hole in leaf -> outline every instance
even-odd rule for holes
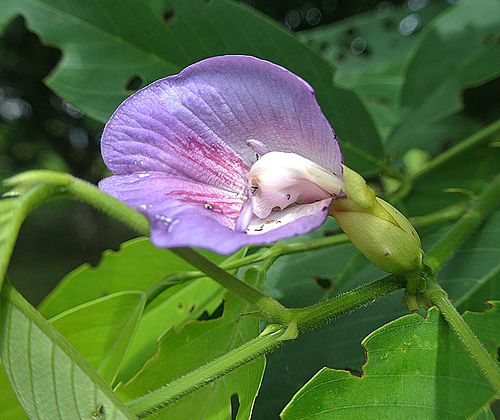
[[[144,83],[143,79],[139,76],[137,75],[135,75],[131,77],[127,83],[126,88],[128,90],[134,91],[139,89],[143,84]]]
[[[198,318],[199,321],[204,321],[216,319],[222,317],[224,310],[224,301],[211,313],[209,313],[205,310]]]
[[[163,18],[165,22],[171,24],[175,16],[175,11],[172,9],[168,9],[170,10],[166,10],[163,14]]]
[[[348,371],[353,375],[358,377],[362,377],[363,376],[363,372],[359,369],[358,368],[346,367],[347,368],[343,369]]]
[[[317,285],[326,290],[331,288],[333,284],[332,280],[328,278],[319,276],[314,276],[313,279],[316,283]]]
[[[234,393],[236,394],[232,394],[230,399],[231,407],[231,420],[235,420],[237,416],[238,411],[240,406],[239,398],[238,394]]]

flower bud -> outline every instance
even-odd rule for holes
[[[344,177],[346,199],[334,201],[329,213],[334,216],[342,229],[354,244],[367,258],[384,271],[396,274],[412,271],[420,267],[422,260],[422,255],[420,239],[417,233],[409,221],[397,210],[393,206],[381,199],[376,197],[375,193],[366,183],[360,175],[348,168],[344,167]]]

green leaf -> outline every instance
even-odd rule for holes
[[[246,303],[228,293],[224,306],[224,311],[221,317],[204,321],[196,321],[186,324],[181,331],[168,330],[159,342],[157,352],[137,375],[130,381],[118,387],[116,393],[127,402],[139,397],[170,382],[216,358],[257,336],[259,332],[259,322],[254,318],[241,315],[250,309]],[[180,418],[198,419],[207,418],[231,418],[231,399],[238,398],[239,406],[236,419],[248,419],[252,410],[253,402],[260,385],[265,365],[265,358],[261,356],[210,384],[196,391],[179,401],[160,410],[152,417],[165,419]]]
[[[45,317],[50,318],[64,311],[81,304],[115,292],[127,290],[138,290],[145,291],[153,284],[170,275],[181,271],[192,270],[192,266],[166,249],[161,249],[153,246],[147,238],[139,238],[123,243],[119,252],[109,251],[105,252],[99,265],[95,267],[85,264],[76,269],[65,277],[40,305],[39,310]],[[224,258],[205,251],[204,255],[209,256],[214,262],[220,262]]]
[[[440,316],[437,308],[431,308],[426,319],[417,314],[404,316],[371,333],[362,343],[368,355],[361,378],[348,372],[324,368],[299,391],[283,411],[282,416],[284,420],[311,418],[326,419],[339,418],[346,419],[365,418],[369,419],[386,418],[436,418],[449,417],[466,418],[484,410],[484,406],[495,397],[494,390],[452,331]],[[465,319],[491,353],[495,353],[500,341],[500,311],[493,309],[481,314],[466,314]]]
[[[403,73],[404,64],[420,34],[402,35],[399,30],[399,23],[410,14],[406,6],[396,7],[386,5],[368,13],[357,15],[329,25],[322,25],[316,28],[299,33],[300,37],[319,49],[325,58],[336,66],[335,81],[344,87],[354,90],[360,97],[372,116],[383,139],[399,121],[401,115],[399,104],[399,91],[404,82]],[[445,3],[435,2],[410,15],[420,20],[420,27],[424,27],[433,17],[446,7]]]
[[[1,308],[2,326],[0,340],[0,353],[3,365],[7,372],[11,383],[22,406],[30,418],[88,418],[104,413],[108,418],[129,419],[135,418],[91,367],[39,313],[25,301],[19,293],[8,284],[2,289]]]
[[[108,384],[112,385],[120,366],[138,327],[145,301],[145,295],[140,292],[126,291],[128,292],[119,292],[78,306],[60,314],[50,320],[54,328],[62,334],[65,338],[86,360]]]
[[[7,0],[0,10],[0,23],[20,13],[25,17],[30,28],[47,43],[63,50],[63,59],[47,80],[48,85],[58,94],[87,114],[105,122],[122,100],[131,93],[127,89],[128,82],[137,76],[146,84],[165,76],[176,73],[187,65],[213,55],[234,54],[254,55],[282,65],[304,78],[314,87],[323,110],[334,126],[341,140],[347,163],[360,172],[374,171],[383,155],[380,139],[368,113],[355,94],[333,84],[333,67],[284,28],[246,6],[227,0],[204,2],[197,0],[170,0],[167,5],[161,0],[138,4],[133,0],[124,0],[118,9],[114,0],[95,0],[82,2],[78,0]],[[166,22],[163,16],[171,16]]]
[[[24,411],[18,401],[13,390],[12,389],[5,372],[1,363],[0,364],[0,389],[2,390],[0,393],[0,418],[3,420],[21,420],[28,419]]]
[[[124,354],[135,331],[144,305],[144,294],[137,292],[119,292],[73,308],[49,320],[52,325],[85,359],[100,375],[108,384],[112,384],[114,378],[123,359]],[[23,417],[24,413],[15,396],[2,369],[0,376],[0,387],[3,391],[0,395],[0,418],[5,419]]]
[[[147,360],[154,355],[157,349],[157,341],[164,332],[174,327],[179,327],[191,320],[195,320],[205,312],[211,314],[221,304],[224,289],[215,282],[207,278],[203,278],[191,281],[184,284],[169,288],[166,293],[162,294],[162,302],[147,310],[141,319],[137,332],[127,353],[118,380],[123,381],[128,380],[137,373]]]
[[[500,3],[496,0],[465,0],[441,15],[431,24],[416,49],[407,68],[406,79],[401,95],[401,105],[406,108],[406,115],[402,122],[390,137],[388,145],[390,151],[400,154],[412,147],[417,147],[422,137],[422,131],[427,126],[459,111],[463,107],[461,93],[464,88],[480,85],[500,75],[500,43],[498,43],[498,28],[500,24]]]

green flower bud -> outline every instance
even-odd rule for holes
[[[358,249],[371,261],[383,270],[391,273],[398,274],[415,270],[421,266],[422,260],[422,255],[420,239],[417,233],[409,221],[393,206],[381,199],[376,197],[375,193],[366,183],[360,175],[344,166],[344,176],[346,199],[340,200],[335,200],[330,210],[330,214],[334,216],[342,229]]]

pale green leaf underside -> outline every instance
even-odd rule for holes
[[[2,362],[19,401],[30,418],[37,419],[67,419],[88,418],[101,412],[105,412],[107,419],[131,419],[135,418],[98,375],[87,363],[46,320],[27,303],[18,292],[9,285],[5,285],[2,291],[1,308],[1,324],[0,351]]]

